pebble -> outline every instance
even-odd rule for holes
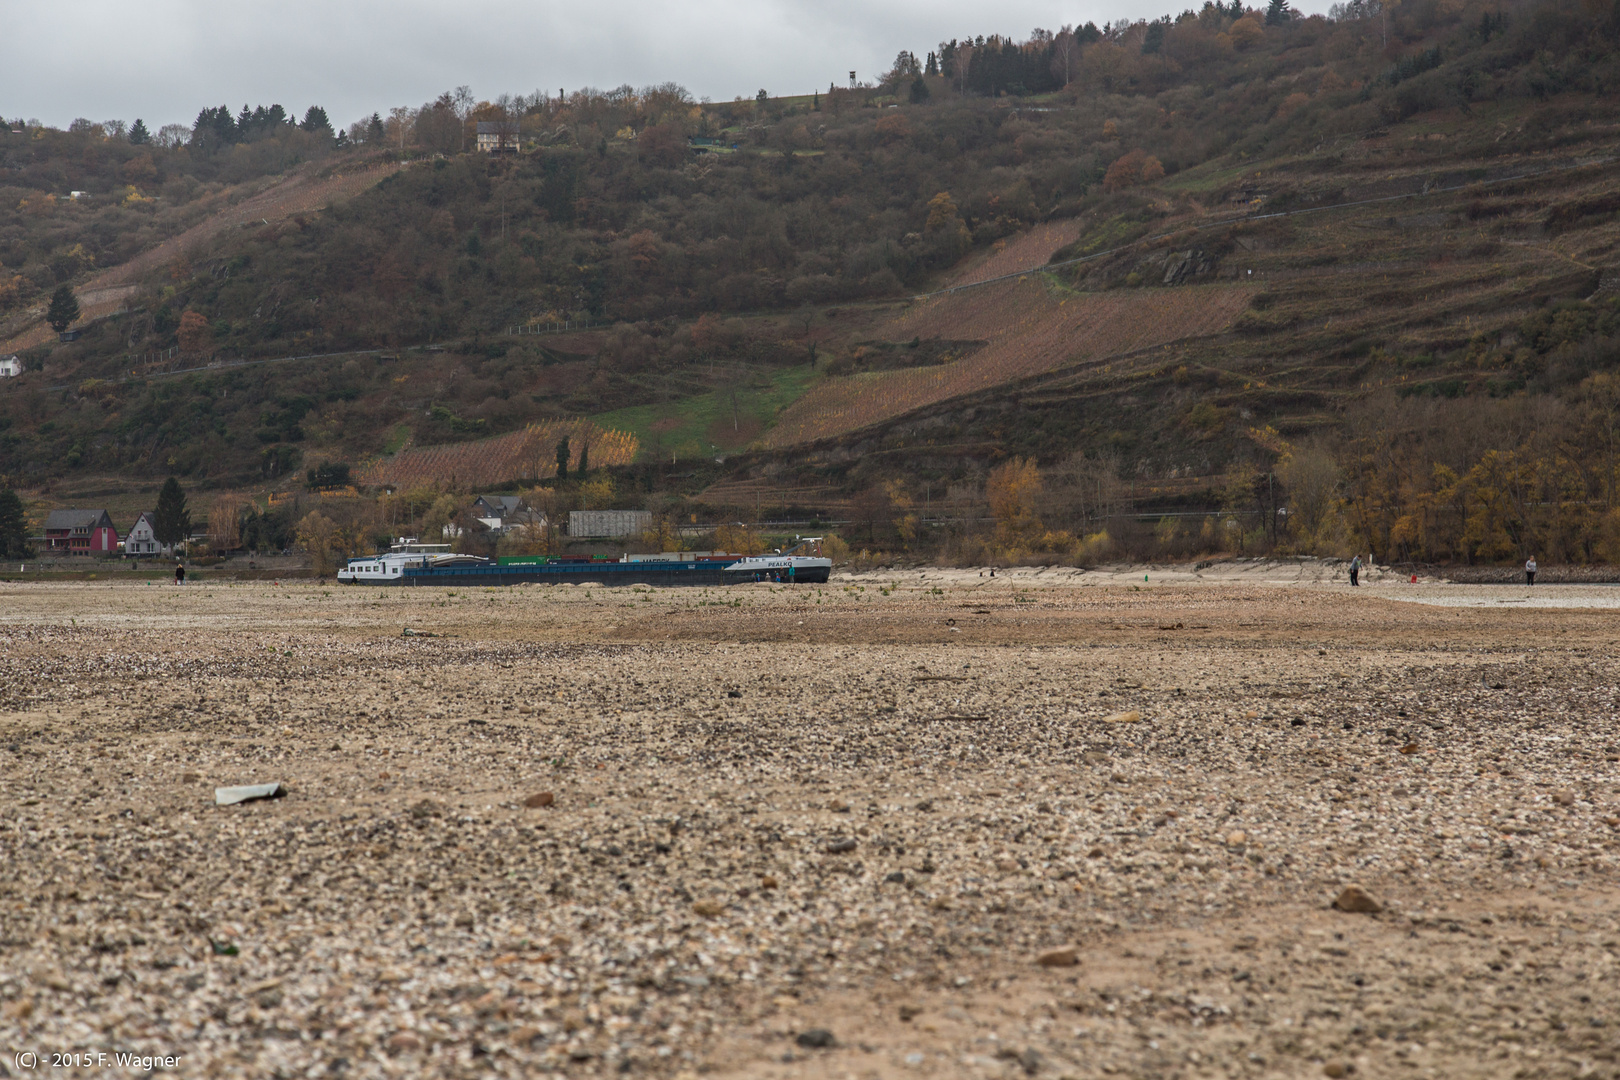
[[[1079,963],[1079,949],[1073,945],[1045,951],[1039,954],[1036,959],[1037,965],[1045,967],[1058,967],[1073,966]]]
[[[1141,720],[1141,712],[1134,710],[1129,710],[1108,715],[1103,718],[1103,722],[1111,724],[1118,724],[1135,723]]]
[[[1564,806],[1569,806],[1574,804],[1576,800],[1574,793],[1570,790],[1564,789],[1556,792],[1553,797],[1554,801],[1558,804]]]
[[[703,899],[692,903],[692,909],[696,914],[706,917],[713,917],[721,915],[725,909],[725,905],[720,901],[713,899]]]
[[[1225,843],[1230,847],[1239,847],[1243,846],[1249,841],[1246,832],[1239,830],[1228,834],[1225,839]]]
[[[407,1053],[416,1051],[421,1049],[422,1043],[419,1037],[409,1031],[400,1031],[388,1038],[385,1044],[385,1049],[392,1054]]]
[[[1345,887],[1334,901],[1332,906],[1341,911],[1352,913],[1362,913],[1375,914],[1383,911],[1383,904],[1361,886],[1353,884]]]
[[[830,854],[839,854],[851,852],[858,848],[858,841],[854,838],[838,838],[828,843],[825,850]]]
[[[831,1048],[837,1046],[837,1040],[830,1030],[823,1028],[813,1028],[800,1033],[795,1040],[798,1045],[805,1048],[818,1049]]]
[[[1331,1061],[1324,1064],[1323,1068],[1323,1072],[1326,1077],[1333,1078],[1342,1078],[1349,1074],[1350,1069],[1345,1063],[1337,1061]]]
[[[539,808],[552,806],[556,800],[553,792],[539,792],[528,796],[524,801],[524,806],[530,808]]]

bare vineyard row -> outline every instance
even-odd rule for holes
[[[626,465],[634,460],[640,444],[633,434],[603,429],[586,420],[536,422],[517,432],[480,441],[407,449],[391,458],[378,459],[364,465],[359,476],[361,484],[404,488],[436,484],[456,488],[473,488],[517,480],[539,482],[556,478],[558,470],[557,448],[563,439],[568,439],[571,470],[578,468],[582,454],[587,454],[591,467]]]
[[[1176,340],[1218,332],[1240,313],[1252,294],[1248,287],[1206,286],[1159,290],[1124,290],[1104,294],[1056,298],[1040,280],[1014,280],[927,301],[896,319],[880,333],[889,340],[928,338],[987,341],[988,346],[966,359],[935,367],[894,370],[826,380],[788,408],[763,442],[778,448],[840,435],[926,406],[1055,369],[1063,364],[1125,354]]]

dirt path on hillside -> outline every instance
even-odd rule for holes
[[[138,289],[138,279],[167,263],[197,255],[200,249],[230,229],[269,225],[300,214],[321,211],[335,198],[351,197],[381,181],[404,166],[393,164],[350,169],[319,179],[306,172],[295,173],[236,203],[220,209],[197,224],[118,265],[99,272],[74,290],[81,307],[79,326],[119,312]],[[35,321],[0,343],[0,352],[15,352],[48,342],[54,332],[43,321],[44,305],[31,314]],[[228,191],[219,197],[228,202]]]

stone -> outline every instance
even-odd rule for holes
[[[779,887],[779,882],[776,877],[769,875],[764,875],[760,881],[760,888],[766,890],[773,890]]]
[[[1067,946],[1041,952],[1036,958],[1036,962],[1039,966],[1048,967],[1064,967],[1077,965],[1079,961],[1079,949],[1074,946]]]
[[[421,1049],[422,1043],[419,1037],[409,1031],[399,1031],[387,1039],[384,1045],[387,1052],[391,1054],[411,1053]]]
[[[280,798],[286,794],[286,786],[278,781],[266,784],[216,788],[215,795],[216,805],[227,806],[255,800]]]
[[[1337,1061],[1329,1061],[1323,1065],[1323,1073],[1326,1077],[1335,1078],[1347,1077],[1352,1068],[1343,1062]]]
[[[996,870],[1004,873],[1017,871],[1020,867],[1016,860],[1008,857],[1002,857],[995,860],[994,865]]]
[[[555,795],[551,792],[539,792],[528,796],[524,801],[524,806],[528,808],[539,808],[552,806],[555,802]]]
[[[1331,905],[1338,910],[1350,913],[1363,913],[1374,914],[1383,911],[1383,905],[1367,891],[1359,885],[1352,884],[1345,887]]]
[[[827,844],[825,849],[828,854],[841,854],[855,851],[858,846],[858,840],[846,837],[833,840]]]
[[[823,1028],[813,1028],[798,1034],[795,1041],[801,1047],[812,1049],[825,1049],[834,1047],[838,1044],[836,1038],[830,1030]]]
[[[905,874],[901,871],[894,871],[884,877],[885,883],[905,885]]]
[[[1093,846],[1087,853],[1087,859],[1096,859],[1104,857],[1105,853],[1104,849],[1099,846]]]
[[[1103,722],[1113,724],[1135,723],[1140,721],[1141,715],[1139,711],[1133,710],[1129,710],[1108,715],[1103,718]]]
[[[725,908],[724,904],[718,900],[712,899],[703,899],[693,903],[692,909],[696,914],[706,917],[713,917],[718,916],[724,912]]]
[[[850,812],[850,805],[847,801],[836,799],[828,803],[827,809],[835,813],[846,813]]]
[[[1553,797],[1554,802],[1562,806],[1570,806],[1574,804],[1576,800],[1574,793],[1570,790],[1564,789],[1556,792]]]
[[[1404,755],[1410,755],[1418,753],[1420,749],[1419,743],[1411,742],[1400,747],[1398,752]]]
[[[1249,841],[1245,831],[1239,830],[1230,833],[1226,836],[1225,841],[1226,845],[1233,847],[1239,847],[1243,846]]]
[[[898,1015],[903,1022],[909,1022],[922,1013],[922,1008],[918,1006],[910,1004],[904,1004],[899,1007]]]

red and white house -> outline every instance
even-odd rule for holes
[[[118,533],[105,509],[60,509],[51,511],[46,521],[44,538],[46,551],[52,554],[78,554],[91,555],[117,552],[119,538]]]

